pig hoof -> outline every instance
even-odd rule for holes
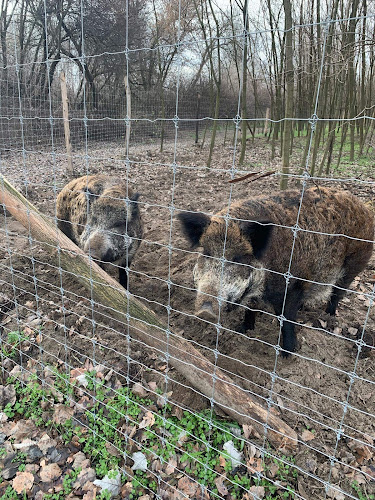
[[[251,328],[243,323],[242,323],[234,329],[241,334],[246,334],[248,330],[252,329]]]
[[[289,351],[282,349],[281,352],[281,356],[286,359],[287,358],[289,358],[291,354],[291,351]]]

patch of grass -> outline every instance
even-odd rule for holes
[[[29,336],[19,331],[12,331],[7,334],[7,338],[6,342],[3,342],[1,348],[1,353],[3,357],[14,359],[20,347],[21,343],[25,341],[25,340],[29,340]]]
[[[5,492],[0,498],[0,500],[18,500],[18,495],[14,489],[10,486],[8,486]]]
[[[82,469],[78,468],[75,470],[71,470],[67,473],[63,479],[63,489],[57,493],[53,494],[47,494],[44,496],[44,500],[64,500],[73,490],[73,485]]]
[[[245,444],[244,440],[233,436],[233,431],[240,428],[237,423],[220,419],[208,410],[195,414],[185,411],[178,417],[174,415],[172,407],[168,404],[161,408],[157,408],[152,400],[135,395],[126,387],[119,388],[116,392],[106,387],[104,381],[96,379],[96,372],[87,373],[87,390],[92,392],[92,402],[79,423],[72,418],[61,424],[52,423],[52,418],[46,417],[46,407],[42,410],[41,401],[49,401],[51,410],[55,402],[61,402],[61,394],[67,403],[76,398],[74,390],[67,375],[55,371],[55,385],[53,389],[40,385],[33,377],[26,385],[17,380],[12,380],[17,396],[17,401],[13,406],[7,405],[3,411],[11,418],[18,414],[33,420],[37,426],[54,425],[67,444],[76,439],[81,444],[82,450],[90,459],[98,477],[103,477],[114,471],[120,470],[129,451],[129,429],[135,427],[140,434],[133,439],[142,444],[140,450],[146,456],[149,469],[153,460],[158,460],[165,465],[172,457],[179,456],[177,468],[210,490],[211,494],[220,496],[215,481],[220,470],[227,475],[225,484],[233,498],[240,499],[251,486],[264,486],[267,500],[285,499],[294,498],[297,475],[292,458],[283,456],[277,459],[266,453],[261,466],[262,476],[253,474],[244,466],[232,470],[231,458],[223,449],[223,444],[231,440],[238,451],[243,451]],[[136,470],[132,482],[131,498],[137,498],[152,491],[157,492],[158,484],[153,473]],[[76,472],[71,471],[64,481],[64,489],[57,494],[46,496],[46,500],[60,500],[70,493]],[[153,423],[141,430],[138,426],[144,415],[152,409]],[[269,476],[286,486],[284,492],[267,477],[267,473],[275,462],[278,471]],[[107,499],[104,491],[100,498]],[[224,457],[225,467],[221,464]]]
[[[358,500],[374,500],[375,498],[375,496],[372,494],[368,495],[367,493],[363,491],[361,487],[357,481],[353,481],[351,484],[351,486],[357,495],[358,496]]]

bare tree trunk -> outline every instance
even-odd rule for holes
[[[292,128],[293,124],[291,119],[293,115],[293,102],[294,80],[293,55],[293,40],[292,23],[291,4],[290,0],[283,0],[283,3],[285,15],[285,26],[286,36],[285,35],[286,82],[285,116],[283,140],[282,165],[282,174],[280,185],[280,189],[286,189],[288,182],[287,174],[289,173],[290,148],[292,133]]]
[[[243,25],[245,33],[244,39],[243,52],[242,82],[241,109],[241,115],[242,119],[241,126],[242,133],[241,140],[241,149],[239,161],[239,165],[243,165],[246,149],[246,138],[247,134],[246,130],[247,108],[247,70],[248,48],[248,26],[249,28],[248,19],[248,0],[245,0],[242,8],[243,20]]]

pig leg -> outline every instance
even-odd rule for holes
[[[128,281],[127,274],[126,270],[122,267],[119,267],[119,281],[120,285],[124,287],[126,290],[128,287]]]
[[[294,322],[296,322],[297,314],[303,303],[303,290],[297,285],[290,287],[288,290],[284,310],[284,317],[286,318],[283,323],[282,330],[282,338],[283,348],[282,357],[288,357],[291,352],[295,352],[297,347],[297,341]]]
[[[249,309],[246,309],[244,319],[242,324],[240,325],[239,330],[240,333],[245,333],[249,330],[254,330],[255,326],[256,312]]]
[[[368,260],[368,255],[371,255],[371,247],[368,248],[370,249],[363,252],[363,258],[362,260],[358,254],[346,258],[343,266],[343,270],[344,276],[335,284],[341,288],[338,288],[334,286],[332,292],[331,296],[329,300],[326,308],[326,312],[333,316],[335,315],[336,311],[339,301],[343,298],[346,293],[346,289],[349,289],[350,285],[356,276],[362,271],[364,267],[363,263]]]

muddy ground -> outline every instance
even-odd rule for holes
[[[88,161],[77,150],[76,174],[104,172],[125,176],[127,169],[131,186],[141,193],[141,208],[144,225],[144,241],[132,264],[129,290],[143,300],[169,324],[172,331],[181,333],[213,361],[216,342],[218,353],[218,365],[234,378],[239,385],[262,397],[271,397],[273,410],[302,436],[305,431],[296,459],[299,475],[299,494],[305,498],[324,498],[324,482],[329,480],[357,498],[350,484],[356,479],[369,494],[375,492],[375,469],[373,461],[375,426],[375,377],[373,349],[363,349],[359,357],[356,341],[366,323],[366,341],[372,346],[375,320],[368,296],[374,286],[375,258],[371,260],[366,270],[352,285],[354,292],[343,300],[333,321],[321,310],[302,311],[298,319],[302,326],[298,329],[299,351],[288,359],[277,358],[275,383],[270,377],[275,365],[275,352],[279,331],[277,319],[267,312],[259,315],[254,333],[240,336],[235,330],[242,316],[239,310],[223,316],[224,329],[218,338],[214,328],[192,316],[194,300],[192,270],[196,256],[189,252],[175,216],[177,209],[199,209],[212,213],[228,204],[228,199],[238,200],[259,192],[270,192],[278,188],[279,177],[270,177],[251,183],[228,184],[233,163],[233,147],[223,146],[217,147],[211,171],[204,168],[207,152],[181,140],[175,159],[172,144],[161,154],[156,146],[134,146],[126,164],[122,144],[92,144]],[[0,215],[0,277],[3,337],[23,324],[42,327],[41,334],[27,352],[22,353],[20,360],[26,367],[60,362],[79,367],[89,357],[109,366],[131,380],[158,380],[161,386],[168,371],[168,391],[173,391],[171,400],[191,409],[208,407],[207,400],[185,386],[189,384],[173,369],[166,367],[165,361],[134,340],[128,345],[126,325],[113,321],[109,309],[107,322],[93,326],[92,318],[95,314],[86,292],[69,274],[61,272],[44,248],[28,238],[28,231],[10,216]],[[2,160],[2,173],[26,194],[25,179],[27,183],[27,197],[44,213],[54,217],[55,195],[67,181],[63,151],[56,150],[54,155],[49,152],[27,153],[25,158],[14,152],[4,153]],[[250,147],[243,170],[278,169],[278,160],[271,161],[267,145],[259,141],[258,145]],[[374,206],[375,184],[347,180],[328,184],[354,192],[370,206]],[[171,310],[167,310],[169,295]],[[169,254],[168,244],[174,248]],[[176,210],[171,213],[172,202]]]

